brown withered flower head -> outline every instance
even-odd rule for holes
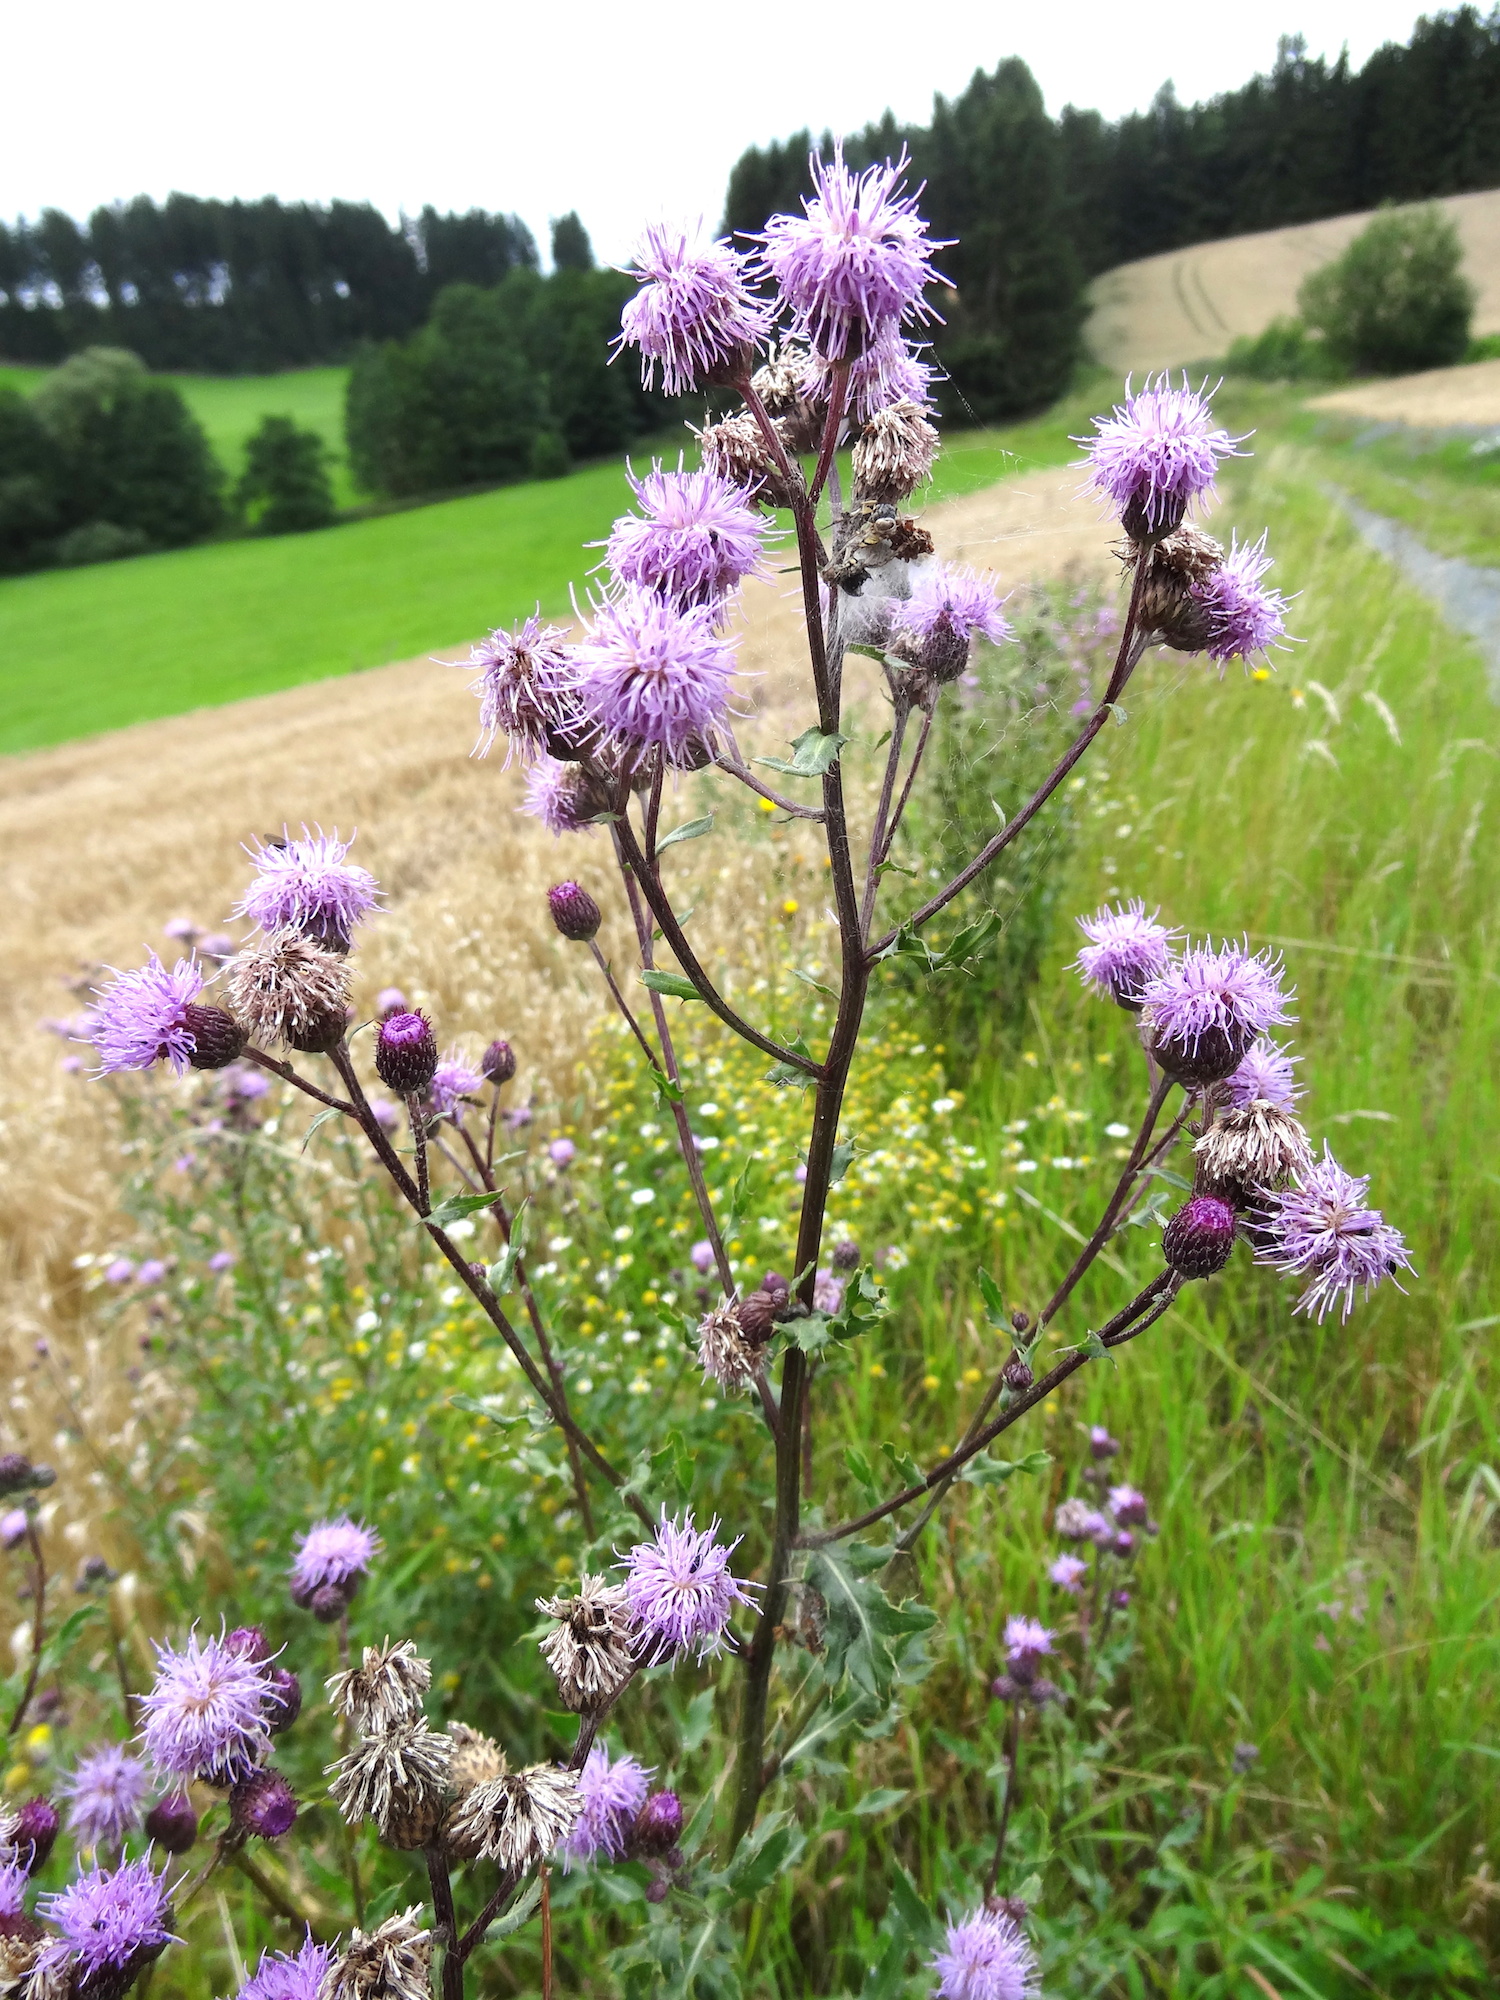
[[[347,959],[309,941],[290,928],[273,932],[241,950],[230,963],[225,980],[230,1010],[256,1043],[286,1045],[305,1052],[323,1053],[337,1044],[347,1025],[350,976]]]
[[[735,1394],[750,1390],[764,1367],[767,1349],[765,1343],[750,1340],[741,1324],[739,1308],[735,1302],[729,1300],[714,1308],[701,1319],[698,1331],[698,1352],[706,1381],[713,1380],[727,1393]]]
[[[1306,1131],[1296,1115],[1261,1098],[1244,1105],[1226,1107],[1193,1146],[1200,1181],[1242,1207],[1247,1204],[1257,1190],[1282,1188],[1292,1176],[1304,1173],[1312,1166],[1312,1152]]]
[[[939,434],[916,402],[902,399],[877,412],[867,421],[851,454],[856,497],[894,503],[906,498],[929,478],[939,444]]]
[[[431,1932],[422,1926],[423,1909],[420,1903],[388,1919],[369,1935],[355,1928],[344,1951],[326,1975],[317,2000],[430,2000]]]
[[[508,1765],[504,1752],[493,1739],[459,1721],[451,1721],[447,1728],[453,1744],[449,1775],[450,1789],[460,1799],[478,1784],[488,1782],[507,1773]]]
[[[550,1764],[541,1764],[476,1785],[452,1808],[444,1831],[448,1852],[461,1859],[489,1858],[507,1873],[521,1874],[543,1859],[571,1832],[583,1809],[577,1774]]]
[[[423,1719],[367,1737],[328,1770],[332,1779],[329,1790],[347,1823],[356,1824],[367,1817],[374,1820],[384,1841],[397,1849],[410,1850],[430,1844],[446,1812],[453,1743],[451,1737],[431,1731]]]
[[[414,1643],[408,1639],[392,1646],[388,1640],[383,1647],[365,1646],[360,1666],[335,1674],[326,1685],[334,1709],[362,1736],[378,1735],[396,1726],[420,1722],[424,1716],[423,1699],[431,1685],[431,1663],[417,1655]]]
[[[576,1713],[604,1707],[613,1700],[630,1676],[633,1665],[631,1630],[624,1586],[585,1572],[581,1575],[578,1592],[573,1597],[537,1600],[537,1608],[558,1623],[541,1641],[541,1652],[556,1676],[560,1696],[565,1706]]]
[[[1202,650],[1210,637],[1208,613],[1191,591],[1223,565],[1225,549],[1214,537],[1186,522],[1169,535],[1143,551],[1136,543],[1126,543],[1123,556],[1127,568],[1144,559],[1149,565],[1141,597],[1138,618],[1139,629],[1176,651],[1195,652]]]

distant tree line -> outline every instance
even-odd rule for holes
[[[1041,405],[1064,388],[1079,353],[1087,278],[1116,264],[1195,243],[1338,214],[1500,185],[1500,5],[1485,14],[1467,5],[1419,20],[1409,44],[1383,46],[1360,68],[1308,56],[1302,37],[1283,38],[1272,73],[1199,105],[1182,106],[1167,84],[1146,111],[1112,122],[1070,106],[1050,120],[1026,64],[1013,58],[976,75],[960,97],[936,100],[929,126],[899,126],[890,115],[846,141],[846,155],[861,165],[907,146],[936,235],[960,240],[938,260],[957,287],[933,344],[952,379],[943,392],[952,416],[1007,417]],[[808,131],[745,153],[732,172],[725,202],[727,226],[750,232],[810,191],[805,167],[813,136]]]
[[[404,336],[424,323],[439,292],[457,282],[492,286],[513,270],[537,267],[536,242],[519,218],[480,211],[443,215],[428,207],[394,227],[370,204],[217,201],[173,193],[160,207],[147,196],[96,210],[84,224],[52,208],[34,222],[0,223],[0,353],[11,360],[52,363],[84,348],[104,345],[131,349],[153,369],[230,374],[263,372],[346,359],[361,342]]]

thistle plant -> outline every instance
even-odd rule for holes
[[[705,1380],[755,1411],[761,1435],[741,1530],[668,1496],[656,1459],[623,1460],[607,1428],[581,1424],[570,1393],[572,1328],[551,1323],[528,1274],[523,1213],[506,1180],[500,1100],[517,1060],[499,1039],[476,1067],[392,987],[360,1028],[351,1017],[351,962],[379,909],[380,889],[338,836],[308,832],[250,850],[252,877],[237,911],[259,931],[212,974],[196,956],[116,974],[96,995],[88,1030],[102,1073],[165,1064],[291,1085],[361,1140],[511,1356],[565,1448],[584,1546],[577,1590],[539,1600],[536,1640],[577,1733],[566,1758],[511,1769],[504,1746],[465,1721],[434,1729],[426,1711],[432,1669],[402,1635],[354,1648],[360,1583],[382,1552],[373,1531],[348,1517],[310,1523],[288,1561],[291,1600],[337,1632],[329,1795],[343,1820],[426,1862],[425,1894],[368,1931],[351,1847],[352,1930],[261,1961],[245,2000],[422,1993],[459,2000],[474,1953],[540,1908],[550,1968],[550,1870],[647,1863],[650,1904],[691,1911],[710,1959],[729,1915],[797,1849],[796,1819],[767,1805],[798,1730],[878,1730],[918,1669],[928,1611],[900,1596],[901,1564],[958,1483],[998,1482],[1040,1461],[996,1458],[991,1447],[1092,1361],[1117,1353],[1168,1317],[1183,1287],[1224,1273],[1239,1247],[1302,1286],[1296,1309],[1320,1318],[1410,1267],[1401,1237],[1366,1201],[1367,1184],[1311,1148],[1281,1031],[1295,1016],[1284,964],[1245,941],[1194,939],[1139,900],[1083,917],[1078,975],[1139,1025],[1141,1112],[1115,1186],[1052,1295],[1018,1306],[974,1273],[1004,1355],[956,1446],[925,1467],[892,1448],[889,1490],[862,1457],[864,1507],[849,1513],[819,1449],[819,1399],[846,1348],[880,1343],[885,1288],[848,1240],[825,1241],[829,1194],[853,1158],[841,1117],[871,995],[894,966],[960,977],[1001,928],[995,913],[953,917],[1084,760],[1153,647],[1197,657],[1221,673],[1284,642],[1286,609],[1262,542],[1225,548],[1195,522],[1225,460],[1243,452],[1191,385],[1148,379],[1081,441],[1086,478],[1115,524],[1125,600],[1105,684],[1075,707],[1073,737],[1038,785],[952,874],[915,897],[894,857],[943,703],[956,701],[977,650],[1013,642],[998,580],[945,562],[907,504],[930,475],[938,441],[920,329],[937,317],[938,255],[898,160],[855,175],[839,154],[813,163],[814,195],[745,247],[657,227],[643,241],[618,343],[671,392],[711,392],[725,408],[697,431],[700,466],[632,474],[633,507],[615,524],[577,637],[532,617],[475,649],[480,752],[499,745],[526,767],[526,808],[561,840],[603,836],[638,963],[624,974],[605,956],[599,899],[568,878],[549,891],[551,921],[597,968],[673,1127],[698,1213],[691,1259],[708,1297],[693,1331]],[[142,1763],[115,1748],[74,1773],[67,1810],[76,1842],[105,1856],[42,1909],[29,1992],[119,1995],[170,1942],[172,1921],[218,1864],[236,1862],[284,1917],[306,1914],[254,1863],[250,1842],[289,1838],[300,1804],[271,1761],[276,1736],[297,1723],[301,1685],[255,1633],[200,1630],[164,1647],[139,1720]],[[663,815],[686,773],[817,830],[830,899],[832,1027],[818,1046],[766,1026],[727,990],[674,891],[672,848],[712,834],[712,814],[670,828]],[[1129,1593],[1120,1577],[1150,1524],[1142,1494],[1102,1473],[1116,1447],[1101,1430],[1091,1446],[1097,1493],[1061,1503],[1049,1589],[1076,1607],[1081,1656],[1070,1694],[1054,1673],[1062,1641],[1030,1611],[1011,1617],[994,1693],[1011,1707],[1008,1777],[991,1866],[928,1963],[936,1991],[955,2000],[1017,1999],[1038,1990],[1024,1900],[1003,1873],[1024,1719],[1086,1694]],[[711,1190],[683,1084],[674,1009],[700,1005],[766,1061],[768,1086],[802,1095],[806,1142],[792,1267],[753,1276],[731,1260],[728,1197]],[[803,615],[805,725],[782,758],[742,749],[734,615],[740,585],[776,570],[795,577]],[[692,1675],[722,1653],[736,1659],[737,1703],[712,1790],[684,1801],[631,1753],[631,1693],[647,1676]],[[1076,1298],[1127,1220],[1160,1226],[1160,1268],[1091,1327]],[[213,1857],[191,1879],[168,1858],[192,1844],[187,1786],[224,1808]],[[153,1784],[161,1791],[151,1858],[118,1858]],[[495,1232],[490,1261],[469,1254],[470,1219]],[[772,1693],[796,1712],[773,1742]]]

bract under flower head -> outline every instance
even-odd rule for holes
[[[735,663],[732,647],[715,631],[717,608],[703,605],[680,609],[651,592],[631,587],[598,608],[593,628],[579,650],[587,675],[583,696],[591,720],[629,756],[657,746],[672,763],[682,762],[692,745],[708,736],[723,718]]]
[[[351,843],[321,832],[310,833],[304,824],[301,839],[285,838],[281,844],[258,844],[251,851],[258,873],[234,914],[248,917],[267,933],[285,928],[294,930],[333,950],[347,950],[355,924],[376,906],[378,891],[374,875],[346,859]]]
[[[1216,950],[1210,943],[1188,949],[1145,985],[1141,997],[1159,1040],[1192,1049],[1211,1031],[1221,1031],[1250,1041],[1272,1025],[1289,1020],[1288,1003],[1291,997],[1283,985],[1280,958],[1266,951],[1251,955],[1247,946],[1226,941]]]
[[[197,1002],[205,984],[196,960],[179,960],[169,971],[153,951],[144,967],[125,973],[115,972],[111,985],[96,990],[94,1003],[89,1010],[87,1036],[99,1056],[99,1075],[135,1068],[144,1070],[160,1059],[166,1059],[180,1078],[190,1066],[196,1043],[186,1011]]]
[[[1216,569],[1189,590],[1206,615],[1208,635],[1204,650],[1210,659],[1221,664],[1235,658],[1245,659],[1279,645],[1285,639],[1287,601],[1282,591],[1264,588],[1260,580],[1272,565],[1264,533],[1255,544],[1234,544]]]
[[[1159,911],[1147,916],[1143,900],[1138,897],[1121,906],[1105,906],[1092,916],[1076,919],[1089,942],[1079,952],[1073,967],[1104,995],[1127,1007],[1138,1006],[1146,984],[1166,971],[1173,942],[1178,933],[1157,921]]]
[[[1413,1269],[1402,1234],[1364,1201],[1370,1180],[1346,1173],[1325,1145],[1324,1157],[1295,1178],[1290,1188],[1268,1195],[1260,1221],[1266,1235],[1256,1259],[1286,1274],[1310,1280],[1295,1309],[1322,1320],[1338,1305],[1345,1320],[1352,1309],[1356,1290],[1367,1296],[1376,1285],[1400,1271]]]
[[[80,1757],[72,1773],[60,1780],[59,1788],[69,1802],[66,1825],[81,1847],[93,1847],[105,1842],[117,1843],[140,1823],[142,1809],[149,1786],[147,1767],[115,1743],[96,1748]]]
[[[617,581],[658,593],[680,607],[717,603],[747,576],[762,571],[764,522],[748,491],[710,471],[666,471],[658,464],[640,480],[630,473],[631,484],[646,516],[627,514],[617,519],[606,546],[606,561]]]
[[[582,673],[563,632],[532,615],[512,630],[496,630],[471,651],[469,666],[477,671],[469,689],[480,701],[480,730],[474,752],[486,753],[500,731],[508,738],[506,765],[517,748],[528,759],[559,748],[559,738],[568,738],[581,752],[587,736],[578,702]]]
[[[935,1954],[930,1964],[939,1977],[936,1993],[940,2000],[1031,2000],[1040,1991],[1037,1956],[1015,1920],[981,1908],[960,1922],[947,1926],[944,1948]]]
[[[237,2000],[317,2000],[323,1983],[337,1956],[333,1948],[316,1942],[310,1935],[295,1954],[263,1952],[254,1973],[240,1989]]]
[[[96,1868],[84,1872],[63,1891],[40,1898],[39,1911],[61,1934],[42,1949],[33,1979],[65,1969],[71,1960],[84,1983],[102,1974],[122,1972],[156,1953],[172,1939],[167,1886],[144,1856],[112,1871]]]
[[[931,266],[935,244],[927,239],[927,224],[917,211],[917,196],[901,191],[909,162],[905,153],[856,175],[845,163],[840,143],[830,164],[814,154],[808,163],[815,194],[803,200],[803,215],[772,215],[761,237],[761,267],[774,279],[798,330],[817,353],[827,358],[854,357],[887,325],[938,318],[922,294],[929,281],[947,282]]]
[[[344,1515],[315,1523],[305,1534],[297,1535],[294,1559],[290,1572],[294,1596],[305,1597],[325,1585],[340,1589],[364,1575],[382,1546],[378,1533]]]
[[[566,1867],[600,1858],[617,1859],[623,1857],[636,1815],[646,1800],[650,1772],[628,1754],[612,1760],[602,1745],[594,1745],[579,1775],[580,1814],[569,1836],[561,1843]]]
[[[768,339],[772,320],[770,307],[751,292],[746,276],[749,259],[724,239],[705,244],[684,227],[661,224],[648,225],[632,259],[641,288],[623,307],[615,352],[632,345],[641,353],[645,386],[654,387],[656,369],[660,365],[663,391],[673,397],[729,375]]]
[[[642,1655],[651,1660],[696,1649],[699,1660],[720,1652],[735,1603],[750,1604],[755,1588],[732,1576],[728,1561],[740,1538],[726,1546],[717,1543],[718,1519],[700,1532],[690,1511],[676,1521],[663,1514],[653,1540],[637,1545],[621,1565],[626,1571],[626,1600]]]
[[[1096,436],[1072,440],[1084,447],[1092,486],[1110,501],[1130,532],[1138,525],[1151,534],[1176,526],[1188,507],[1212,491],[1220,460],[1237,452],[1240,441],[1215,424],[1204,394],[1189,387],[1186,377],[1178,388],[1165,372],[1132,394],[1127,383],[1126,400],[1107,418],[1094,418]]]
[[[200,1641],[195,1629],[180,1650],[157,1644],[157,1669],[153,1687],[143,1698],[142,1741],[155,1769],[181,1781],[201,1777],[226,1786],[256,1767],[270,1740],[264,1707],[272,1691],[266,1664],[214,1637]]]
[[[1304,1090],[1296,1084],[1293,1066],[1302,1058],[1290,1056],[1284,1047],[1267,1037],[1259,1037],[1238,1066],[1220,1085],[1222,1097],[1231,1105],[1243,1108],[1257,1101],[1263,1101],[1282,1111],[1291,1112]]]

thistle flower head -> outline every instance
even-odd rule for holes
[[[418,1722],[424,1718],[424,1698],[431,1685],[431,1662],[417,1655],[414,1642],[407,1640],[391,1645],[365,1647],[360,1665],[335,1674],[326,1684],[332,1707],[362,1735],[378,1734],[398,1725]]]
[[[450,1788],[456,1797],[462,1797],[476,1786],[506,1774],[509,1762],[499,1744],[483,1733],[457,1720],[448,1722],[448,1732],[453,1745],[449,1771]]]
[[[237,2000],[318,2000],[322,1986],[337,1958],[333,1948],[318,1943],[309,1935],[295,1954],[263,1952],[254,1973],[240,1989]]]
[[[167,1887],[144,1857],[110,1871],[95,1867],[79,1875],[66,1889],[40,1899],[39,1911],[60,1933],[40,1954],[34,1979],[73,1964],[76,1990],[86,1990],[92,1981],[139,1968],[172,1941]]]
[[[420,1010],[390,1012],[380,1023],[375,1038],[375,1067],[382,1082],[403,1097],[419,1096],[430,1084],[438,1063],[436,1039],[430,1021]]]
[[[148,1840],[168,1853],[176,1855],[188,1852],[196,1842],[199,1830],[199,1819],[186,1790],[179,1788],[157,1801],[146,1816],[144,1827]]]
[[[1141,996],[1152,1035],[1152,1048],[1163,1070],[1188,1084],[1216,1081],[1236,1069],[1257,1037],[1273,1024],[1289,1021],[1289,994],[1282,984],[1281,960],[1267,951],[1251,955],[1247,946],[1225,941],[1216,949],[1209,943],[1188,949],[1144,985]]]
[[[377,1532],[345,1515],[314,1523],[305,1534],[296,1535],[294,1558],[289,1572],[293,1601],[305,1607],[314,1592],[325,1585],[352,1594],[383,1545]]]
[[[371,872],[346,860],[352,842],[308,830],[304,824],[301,838],[284,837],[280,843],[261,844],[250,850],[258,873],[234,914],[247,917],[266,932],[290,929],[335,952],[347,952],[355,924],[377,906],[378,888]]]
[[[1186,378],[1177,388],[1166,373],[1132,394],[1127,381],[1125,403],[1116,406],[1111,417],[1094,419],[1095,437],[1074,439],[1084,448],[1092,486],[1109,500],[1133,541],[1151,541],[1176,529],[1190,504],[1212,491],[1220,460],[1237,453],[1238,440],[1214,423],[1205,395],[1190,388]]]
[[[560,739],[567,739],[580,752],[586,745],[588,733],[579,702],[582,672],[564,633],[533,614],[512,630],[496,630],[472,650],[469,665],[477,673],[469,688],[480,702],[480,730],[474,751],[484,755],[501,732],[508,738],[506,765],[516,749],[528,760],[549,751],[560,755]]]
[[[454,1739],[429,1729],[424,1718],[396,1725],[362,1739],[348,1754],[331,1766],[329,1792],[347,1823],[354,1825],[367,1818],[375,1821],[383,1840],[404,1852],[430,1844],[444,1818]]]
[[[1090,1427],[1089,1438],[1091,1456],[1097,1461],[1103,1461],[1118,1455],[1121,1448],[1120,1444],[1103,1425],[1094,1425]]]
[[[682,395],[701,385],[724,380],[751,363],[753,352],[768,339],[772,315],[767,305],[753,294],[747,281],[748,258],[724,239],[705,244],[682,226],[648,225],[632,259],[640,288],[622,309],[616,352],[629,345],[640,351],[645,386],[654,387],[656,367],[660,366],[663,391],[670,396]]]
[[[1080,1595],[1082,1580],[1088,1570],[1089,1565],[1077,1556],[1066,1553],[1053,1560],[1048,1569],[1049,1580],[1072,1595]]]
[[[26,1869],[14,1863],[4,1862],[0,1864],[0,1924],[24,1914],[24,1894],[29,1879]]]
[[[1230,1259],[1237,1236],[1237,1219],[1234,1204],[1217,1194],[1202,1192],[1193,1194],[1172,1216],[1164,1229],[1162,1241],[1163,1256],[1170,1268],[1189,1279],[1205,1279],[1223,1269]]]
[[[572,1597],[537,1600],[537,1608],[556,1621],[555,1629],[543,1637],[540,1650],[556,1676],[560,1698],[568,1709],[578,1712],[606,1707],[628,1680],[633,1666],[632,1627],[625,1586],[585,1572],[580,1576],[578,1592]]]
[[[1252,1190],[1280,1187],[1294,1174],[1305,1172],[1313,1165],[1307,1134],[1296,1114],[1262,1100],[1224,1107],[1193,1147],[1201,1179],[1243,1204]]]
[[[1218,567],[1191,588],[1191,595],[1205,613],[1207,636],[1203,649],[1210,659],[1220,664],[1236,658],[1247,660],[1284,642],[1287,600],[1281,591],[1265,588],[1261,581],[1273,562],[1265,548],[1265,533],[1256,543],[1232,546]]]
[[[630,1851],[634,1856],[665,1857],[678,1845],[685,1819],[682,1803],[678,1794],[670,1790],[661,1790],[651,1794],[640,1808],[630,1835]]]
[[[968,1917],[947,1927],[944,1947],[930,1962],[938,1977],[937,2000],[1032,2000],[1040,1993],[1038,1959],[1020,1927],[1011,1917],[981,1908]]]
[[[94,1847],[104,1843],[117,1844],[139,1824],[149,1784],[147,1767],[116,1744],[105,1744],[81,1756],[71,1773],[60,1780],[59,1788],[68,1802],[66,1825],[80,1847]]]
[[[593,1746],[578,1777],[580,1808],[578,1819],[561,1847],[567,1869],[575,1862],[585,1864],[599,1858],[617,1860],[625,1855],[636,1817],[647,1798],[649,1771],[628,1754],[612,1760],[602,1745]]]
[[[237,1782],[231,1791],[229,1804],[231,1825],[247,1835],[269,1840],[281,1838],[290,1830],[298,1815],[295,1796],[288,1782],[278,1771],[260,1768]]]
[[[1149,1518],[1149,1508],[1144,1494],[1129,1484],[1120,1484],[1109,1488],[1107,1505],[1116,1522],[1123,1526],[1145,1526]]]
[[[294,929],[281,929],[242,949],[231,961],[226,976],[230,1009],[256,1041],[312,1050],[333,1045],[342,1033],[349,1004],[349,970],[345,957],[316,944]]]
[[[838,368],[848,365],[844,407],[848,418],[860,423],[869,423],[891,409],[902,407],[917,411],[919,421],[931,406],[933,385],[939,372],[920,357],[927,350],[906,341],[893,321],[879,328],[852,361],[834,361],[815,353],[809,357],[801,386],[814,434],[809,444],[819,443]]]
[[[1265,1236],[1256,1258],[1283,1273],[1309,1281],[1295,1308],[1321,1320],[1338,1305],[1345,1320],[1352,1309],[1356,1290],[1367,1296],[1382,1281],[1413,1267],[1401,1232],[1385,1222],[1380,1211],[1367,1206],[1368,1177],[1351,1176],[1335,1160],[1325,1144],[1324,1156],[1295,1177],[1289,1189],[1268,1193],[1259,1220]]]
[[[680,608],[702,604],[716,605],[748,575],[762,573],[764,521],[753,505],[750,492],[710,471],[665,471],[658,462],[642,479],[630,474],[631,484],[644,514],[626,514],[617,520],[606,545],[606,561],[616,581],[657,593]]]
[[[430,2000],[431,1932],[422,1926],[423,1908],[419,1903],[388,1919],[369,1935],[355,1928],[344,1950],[327,1972],[318,2000]]]
[[[598,607],[591,632],[578,651],[587,677],[582,697],[592,721],[628,757],[659,746],[670,763],[684,763],[695,743],[710,736],[723,717],[735,664],[733,649],[716,631],[717,608],[706,604],[680,609],[652,592],[629,586],[615,599]]]
[[[428,1096],[437,1117],[453,1116],[464,1098],[473,1097],[482,1091],[485,1079],[480,1071],[474,1069],[459,1050],[454,1050],[436,1064],[428,1090]]]
[[[720,1652],[735,1603],[751,1604],[754,1587],[732,1576],[728,1561],[740,1538],[726,1546],[717,1543],[718,1518],[705,1530],[697,1530],[691,1511],[674,1521],[664,1513],[652,1540],[636,1546],[624,1561],[626,1598],[641,1654],[648,1659],[658,1659],[696,1649],[699,1660]]]
[[[156,1644],[157,1668],[153,1686],[141,1701],[144,1714],[141,1735],[149,1759],[158,1772],[180,1780],[199,1778],[220,1785],[229,1785],[256,1768],[270,1741],[264,1708],[270,1688],[265,1664],[213,1637],[201,1641],[194,1629],[181,1649]]]
[[[605,803],[596,796],[592,780],[578,764],[561,761],[543,753],[527,770],[525,798],[519,810],[537,819],[556,837],[568,833],[593,831],[590,823]]]
[[[830,359],[857,355],[883,327],[938,317],[923,297],[931,280],[945,282],[932,266],[933,243],[927,240],[927,224],[917,212],[917,195],[904,195],[901,182],[909,164],[905,153],[856,175],[846,164],[839,144],[830,164],[814,154],[809,164],[815,194],[804,199],[802,216],[772,215],[762,236],[761,266],[774,280],[798,330],[815,352]]]
[[[1012,1679],[1023,1683],[1033,1679],[1040,1661],[1053,1652],[1053,1633],[1036,1619],[1013,1614],[1007,1620],[1004,1633],[1007,1666]]]
[[[541,1763],[475,1786],[450,1812],[444,1835],[450,1851],[462,1858],[488,1858],[508,1873],[523,1873],[542,1860],[572,1833],[583,1809],[580,1782],[576,1773]]]
[[[132,1068],[144,1069],[165,1058],[179,1077],[191,1066],[196,1044],[189,1016],[204,986],[196,960],[179,960],[169,971],[153,951],[144,967],[125,973],[114,972],[111,985],[97,989],[89,1012],[86,1038],[94,1044],[101,1075]]]
[[[856,492],[862,497],[893,503],[905,499],[930,477],[940,440],[937,432],[916,400],[903,397],[878,407],[868,418],[853,448],[852,467]]]
[[[1231,1106],[1242,1107],[1258,1102],[1266,1103],[1283,1112],[1291,1113],[1304,1090],[1295,1083],[1294,1066],[1301,1058],[1288,1055],[1285,1048],[1266,1037],[1260,1037],[1249,1049],[1238,1066],[1222,1083],[1219,1094]]]
[[[895,605],[889,650],[927,670],[939,682],[955,680],[967,666],[974,638],[982,637],[997,645],[1015,636],[1003,615],[993,578],[964,566],[933,564],[917,571],[909,597]]]
[[[694,431],[703,467],[722,481],[747,493],[759,507],[785,501],[784,483],[775,466],[759,423],[748,410],[743,410]]]
[[[727,1393],[736,1394],[750,1390],[765,1367],[766,1347],[747,1338],[736,1303],[727,1301],[709,1311],[698,1324],[698,1350],[705,1381],[713,1381]]]
[[[1176,932],[1158,922],[1159,910],[1147,917],[1143,900],[1135,897],[1123,906],[1104,906],[1092,916],[1076,919],[1088,942],[1080,951],[1073,965],[1083,978],[1107,997],[1128,1008],[1138,1008],[1145,985],[1166,972]]]
[[[59,1813],[49,1797],[38,1795],[27,1800],[14,1812],[0,1811],[0,1861],[17,1866],[33,1875],[43,1866],[50,1855],[61,1824]]]
[[[1113,1535],[1113,1527],[1105,1516],[1080,1497],[1074,1496],[1060,1502],[1054,1512],[1053,1525],[1056,1533],[1070,1541],[1096,1540]]]

